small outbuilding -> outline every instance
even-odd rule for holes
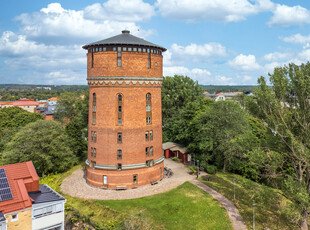
[[[167,143],[163,143],[163,147],[165,158],[177,157],[178,158],[184,163],[187,164],[191,162],[192,160],[191,153],[190,155],[187,151],[187,148],[179,144],[171,142],[165,142]]]

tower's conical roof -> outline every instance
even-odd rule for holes
[[[88,44],[83,46],[84,49],[87,49],[92,46],[101,45],[137,45],[151,47],[157,48],[163,50],[161,51],[166,51],[166,48],[160,46],[147,41],[138,37],[134,36],[129,33],[131,32],[127,30],[123,30],[121,34],[102,40]]]

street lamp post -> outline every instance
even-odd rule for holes
[[[253,208],[253,230],[255,230],[255,205],[257,204],[254,203],[252,204]]]
[[[233,178],[234,186],[234,201],[235,199],[235,184],[236,178]]]
[[[199,160],[197,160],[197,180],[199,177]]]

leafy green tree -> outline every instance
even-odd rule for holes
[[[31,113],[18,107],[13,106],[15,107],[9,107],[0,109],[0,129],[3,128],[13,128],[22,127],[32,122],[39,120],[43,120],[44,118],[41,114],[37,113]]]
[[[180,129],[175,129],[176,123],[179,123],[181,111],[190,103],[200,103],[204,98],[201,96],[203,91],[201,87],[198,84],[198,83],[187,77],[175,75],[174,77],[164,77],[162,88],[162,108],[163,130],[163,141],[175,141],[175,138],[178,134]]]
[[[255,158],[264,158],[265,163],[264,168],[274,168],[270,171],[266,169],[266,174],[283,179],[283,191],[293,202],[295,209],[299,210],[299,224],[301,229],[308,229],[308,215],[310,203],[310,131],[310,63],[298,65],[292,64],[282,67],[275,68],[273,74],[269,74],[270,78],[271,87],[267,85],[266,79],[263,76],[258,79],[259,87],[255,89],[254,94],[255,104],[259,111],[257,115],[264,123],[269,130],[275,137],[276,144],[271,147],[267,145],[260,154],[254,153],[252,158],[253,162],[259,163]],[[276,160],[270,160],[268,164],[267,158]],[[276,163],[276,165],[270,165]]]
[[[0,109],[0,154],[3,150],[5,145],[10,141],[13,136],[18,130],[20,128],[32,122],[34,122],[38,120],[43,120],[44,118],[41,114],[35,113],[31,113],[18,107],[6,107],[8,108],[4,108]]]
[[[71,92],[62,93],[57,102],[57,110],[55,114],[54,119],[64,123],[66,132],[70,139],[70,146],[74,154],[75,155],[82,159],[86,156],[87,150],[87,141],[88,133],[87,129],[88,125],[88,112],[89,110],[88,105],[89,99],[88,90],[82,94],[78,94]]]
[[[225,171],[231,164],[235,158],[242,159],[243,157],[243,153],[247,152],[255,143],[255,137],[251,134],[247,114],[238,103],[231,101],[221,101],[213,103],[206,107],[206,109],[197,114],[191,124],[192,134],[192,141],[188,146],[189,150],[197,154],[201,160],[201,158],[209,163],[215,164],[220,167]]]
[[[40,120],[29,124],[22,128],[16,133],[11,141],[6,145],[2,155],[2,164],[8,164],[28,161],[32,161],[38,173],[44,176],[45,174],[62,172],[69,169],[77,162],[75,157],[69,147],[69,143],[70,141],[63,128],[61,123],[56,121],[44,120]]]

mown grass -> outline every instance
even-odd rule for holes
[[[233,202],[234,202],[249,229],[252,229],[253,221],[253,209],[252,204],[255,203],[255,223],[256,229],[282,229],[280,230],[289,229],[298,229],[298,227],[292,225],[282,212],[281,212],[290,201],[283,196],[279,190],[273,189],[267,186],[256,183],[241,176],[232,174],[216,173],[218,174],[208,176],[211,180],[206,182],[205,177],[201,177],[199,180],[220,193]],[[234,185],[233,178],[236,178],[235,187],[235,194],[236,198],[234,201]]]
[[[71,207],[79,211],[81,215],[90,220],[91,223],[96,226],[96,229],[141,229],[145,230],[150,229],[203,229],[230,230],[232,227],[225,210],[222,206],[209,195],[190,183],[187,182],[177,188],[165,193],[143,198],[128,200],[112,200],[108,201],[98,200],[90,200],[75,198],[62,194],[67,200],[67,206]],[[45,183],[60,193],[60,186],[64,178],[81,166],[77,166],[65,173],[57,175],[48,176],[44,179],[40,179],[40,183]]]

